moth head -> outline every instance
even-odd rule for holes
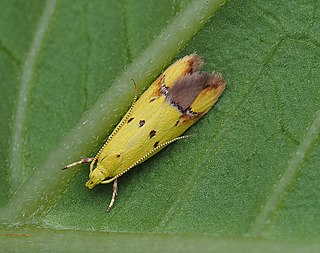
[[[105,174],[101,171],[103,171],[103,167],[98,163],[95,169],[90,172],[89,175],[89,181],[87,181],[86,186],[90,189],[91,189],[102,181],[106,178]]]

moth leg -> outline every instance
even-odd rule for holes
[[[115,201],[117,195],[118,189],[118,179],[115,179],[113,183],[113,188],[112,197],[108,207],[107,206],[106,213],[110,212],[111,209]]]
[[[63,170],[68,169],[77,165],[83,164],[84,163],[88,163],[92,162],[94,158],[85,158],[81,159],[81,160],[70,164],[65,166],[65,167],[61,169]]]

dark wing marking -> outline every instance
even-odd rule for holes
[[[180,110],[184,112],[189,108],[192,103],[199,94],[206,86],[209,81],[212,75],[206,73],[201,73],[197,72],[192,74],[187,75],[177,80],[173,86],[169,88],[166,98],[166,100],[175,106]]]

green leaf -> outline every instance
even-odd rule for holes
[[[166,1],[97,1],[17,0],[0,2],[0,65],[1,95],[0,110],[2,117],[0,124],[2,170],[0,176],[1,233],[0,240],[6,249],[30,251],[48,249],[56,251],[106,251],[145,250],[179,252],[210,251],[267,252],[300,251],[318,252],[320,233],[319,169],[320,163],[320,96],[319,81],[320,12],[319,3],[314,1],[229,1],[217,12],[223,4],[222,0]],[[140,94],[165,67],[176,59],[194,52],[203,56],[205,63],[204,70],[221,72],[227,81],[227,89],[212,110],[187,132],[194,137],[173,144],[119,179],[119,194],[114,207],[107,216],[104,211],[111,197],[111,185],[99,185],[90,191],[84,186],[88,173],[88,165],[61,172],[63,166],[82,157],[95,154],[107,136],[129,107],[133,97],[132,79],[138,82]]]

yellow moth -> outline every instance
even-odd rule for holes
[[[203,63],[202,58],[195,54],[191,54],[177,61],[166,69],[151,85],[141,96],[138,100],[136,95],[134,101],[126,114],[108,138],[95,157],[91,158],[84,158],[79,161],[66,166],[64,170],[78,164],[91,162],[90,169],[89,180],[85,185],[90,189],[99,184],[105,184],[113,182],[113,195],[106,212],[109,212],[115,200],[118,188],[117,183],[117,179],[123,174],[152,156],[174,141],[187,137],[181,136],[185,131],[205,114],[207,113],[222,93],[226,83],[220,74],[211,74],[198,71]]]

